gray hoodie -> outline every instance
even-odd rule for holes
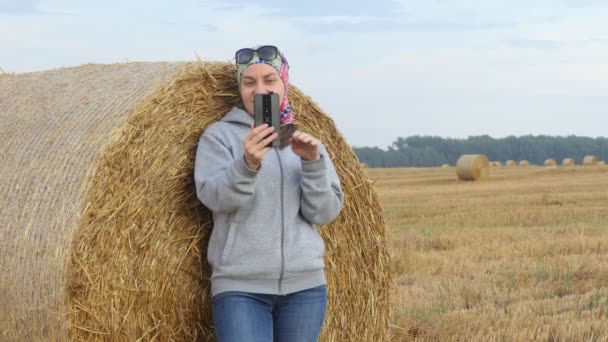
[[[207,257],[212,269],[211,283],[212,296],[227,291],[240,291],[269,294],[286,294],[326,284],[323,264],[324,242],[315,226],[329,223],[339,214],[343,203],[343,195],[338,177],[324,146],[320,146],[321,160],[304,161],[288,147],[282,149],[274,148],[265,155],[258,171],[249,168],[244,160],[243,138],[249,131],[254,118],[242,109],[234,108],[219,121],[209,126],[201,136],[196,155],[194,175],[197,195],[203,204],[213,212],[213,228],[208,247]]]

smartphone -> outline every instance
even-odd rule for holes
[[[279,133],[280,127],[279,97],[278,94],[271,93],[269,94],[256,94],[254,97],[254,120],[255,128],[265,123],[274,128],[274,132]],[[278,147],[280,142],[278,137],[268,144],[268,147]]]

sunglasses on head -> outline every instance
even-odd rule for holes
[[[258,48],[257,49],[245,48],[238,50],[235,54],[236,64],[245,64],[249,62],[253,59],[254,54],[257,52],[258,56],[262,59],[268,61],[274,60],[278,55],[278,48],[274,46],[269,45],[265,45]]]

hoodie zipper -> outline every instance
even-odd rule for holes
[[[280,189],[281,193],[281,264],[280,275],[278,283],[278,290],[279,294],[282,294],[281,288],[281,284],[284,274],[285,261],[284,250],[284,191],[284,181],[283,168],[281,158],[278,149],[274,148],[278,159],[281,177],[281,185]]]

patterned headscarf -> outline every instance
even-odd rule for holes
[[[237,78],[240,89],[242,75],[245,69],[251,65],[262,63],[269,65],[276,69],[285,87],[285,92],[280,104],[280,112],[281,116],[280,121],[281,126],[288,124],[293,123],[294,119],[294,114],[290,106],[288,98],[289,80],[289,64],[283,53],[279,51],[279,55],[273,60],[265,60],[260,58],[256,52],[250,62],[246,64],[237,64]],[[255,50],[261,46],[257,46],[252,48]]]

